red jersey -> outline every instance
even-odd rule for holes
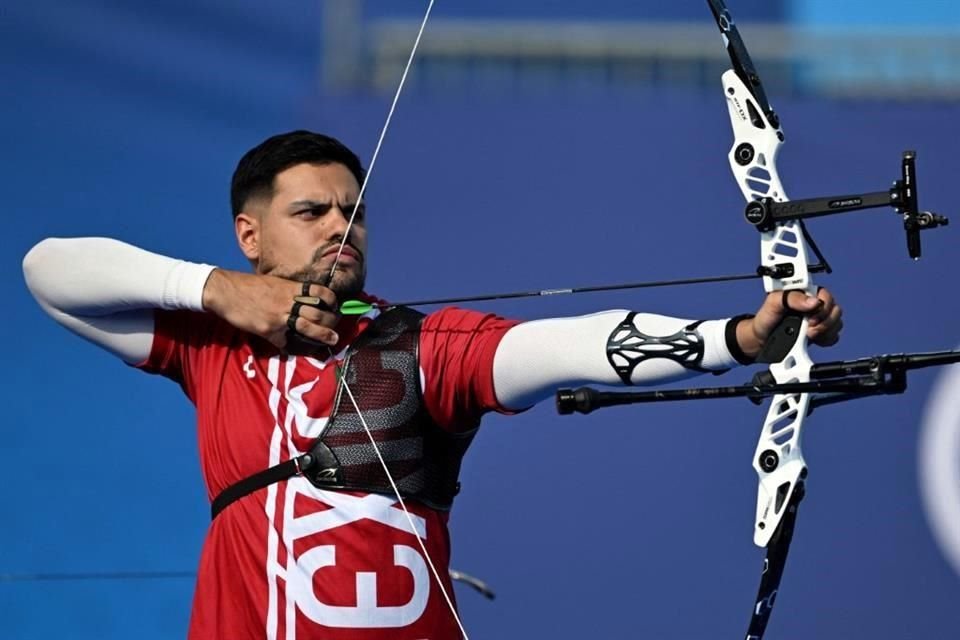
[[[189,639],[457,640],[462,636],[395,496],[319,489],[300,476],[264,488],[229,505],[211,524],[201,556],[189,632]],[[360,318],[345,318],[336,329],[342,339],[333,358],[286,356],[265,341],[237,329],[210,313],[157,311],[151,356],[140,368],[176,380],[196,407],[200,460],[209,500],[237,481],[308,451],[329,420],[337,383],[335,371],[347,345],[365,328],[377,311]],[[435,423],[448,430],[463,431],[475,428],[483,412],[501,410],[495,396],[492,375],[494,353],[502,337],[516,322],[481,313],[450,308],[425,316],[420,334],[419,354],[424,403]],[[446,514],[408,499],[407,507],[450,596],[454,595],[447,573],[450,551]]]

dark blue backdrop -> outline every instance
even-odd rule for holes
[[[55,326],[34,304],[21,281],[20,260],[32,244],[47,236],[108,235],[169,255],[244,269],[229,223],[227,183],[237,157],[267,134],[302,126],[335,134],[369,158],[388,104],[382,99],[329,97],[315,93],[315,7],[288,1],[290,15],[251,3],[235,22],[142,15],[109,2],[11,9],[0,68],[10,93],[2,105],[6,229],[1,260],[6,332],[1,499],[0,572],[193,569],[207,522],[207,507],[196,462],[192,409],[173,384],[135,372]],[[742,201],[725,161],[731,133],[719,84],[716,92],[583,92],[573,95],[451,97],[415,92],[404,97],[370,187],[371,290],[394,299],[746,271],[758,263],[757,236],[741,222]],[[464,490],[452,518],[455,565],[487,579],[500,593],[495,604],[459,593],[466,626],[476,638],[583,637],[716,638],[742,634],[763,556],[751,543],[756,478],[749,464],[763,415],[746,401],[617,409],[587,417],[560,418],[547,404],[517,418],[489,418],[464,467]],[[811,477],[770,638],[946,638],[955,635],[960,582],[931,538],[918,495],[916,451],[921,418],[935,374],[917,374],[907,395],[822,410],[811,418],[805,442]],[[958,343],[955,228],[929,235],[923,262],[908,261],[898,220],[884,210],[810,225],[837,272],[826,281],[847,309],[843,343],[815,359],[951,347]],[[904,148],[918,149],[922,204],[951,214],[960,210],[956,186],[956,105],[778,99],[788,138],[779,169],[793,197],[886,188]],[[0,637],[167,638],[184,635],[193,583],[174,581],[0,584]],[[484,305],[504,315],[529,319],[623,307],[690,317],[720,317],[755,309],[761,287],[751,284]],[[746,381],[751,370],[726,375],[729,382]]]

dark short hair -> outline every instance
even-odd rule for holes
[[[275,177],[288,168],[302,163],[322,165],[336,163],[344,165],[353,175],[359,184],[363,183],[365,172],[357,155],[336,139],[325,135],[304,130],[297,130],[270,137],[246,153],[240,160],[232,176],[230,197],[232,213],[234,218],[242,211],[250,199],[256,197],[272,197]]]

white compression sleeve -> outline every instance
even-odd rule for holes
[[[607,358],[607,341],[631,312],[624,310],[612,310],[579,317],[547,319],[519,324],[506,333],[496,351],[494,362],[494,385],[497,398],[503,407],[517,410],[526,408],[552,395],[558,387],[588,384],[623,385],[622,380]],[[739,365],[726,344],[725,331],[728,319],[703,321],[695,329],[702,338],[703,351],[698,368],[714,371],[723,371]],[[700,373],[672,359],[661,357],[651,357],[637,364],[630,377],[632,384],[645,385],[668,382]],[[654,314],[638,313],[633,318],[634,328],[649,336],[669,336],[684,330],[693,321]]]
[[[213,266],[186,262],[163,256],[108,238],[52,238],[39,242],[23,259],[24,275],[29,289],[43,309],[63,326],[132,364],[140,363],[149,356],[153,338],[153,309],[184,309],[202,311],[202,295],[204,286]]]

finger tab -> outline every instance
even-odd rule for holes
[[[327,306],[327,303],[318,296],[312,296],[303,295],[299,296],[294,296],[294,301],[305,305],[320,308],[320,305]]]
[[[337,298],[333,291],[322,285],[313,283],[310,287],[309,291],[304,295],[309,295],[312,299],[318,301],[311,305],[326,311],[336,311],[337,303]]]

